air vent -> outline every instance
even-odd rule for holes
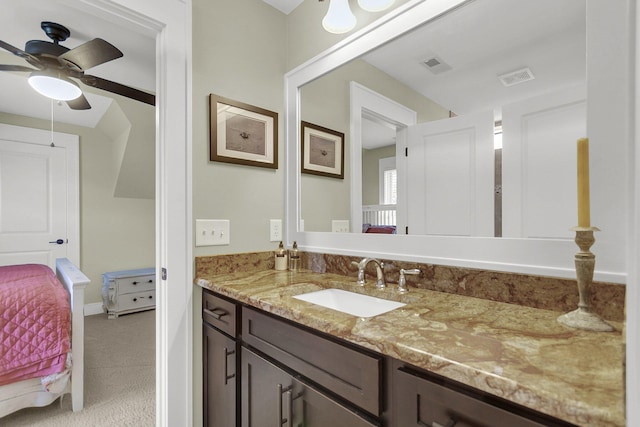
[[[422,65],[423,65],[434,74],[439,74],[452,69],[452,67],[447,64],[440,58],[436,56],[433,56],[422,61]]]
[[[534,79],[535,78],[533,74],[530,69],[528,67],[500,75],[498,77],[504,86],[507,87],[526,82]]]

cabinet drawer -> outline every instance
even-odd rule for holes
[[[566,426],[569,425],[541,414],[531,414],[531,419],[483,401],[474,397],[433,382],[403,368],[395,372],[394,411],[396,420],[395,425],[404,427],[441,426],[455,425],[457,427],[533,427]],[[520,408],[519,412],[524,414],[525,408]],[[540,421],[533,421],[534,417]]]
[[[128,293],[155,290],[155,276],[153,273],[152,275],[148,275],[129,277],[116,279],[116,284],[118,288],[118,294],[126,294]]]
[[[118,300],[118,311],[122,312],[130,310],[137,310],[155,306],[155,290],[141,292],[131,293],[123,295],[119,295]]]
[[[225,299],[219,297],[212,293],[211,291],[204,289],[202,297],[203,321],[215,327],[233,337],[236,337],[236,304]]]
[[[380,385],[381,379],[382,359],[353,349],[317,335],[283,321],[274,318],[249,308],[243,307],[242,318],[242,337],[247,344],[259,350],[318,384],[376,416],[380,415],[381,409]]]

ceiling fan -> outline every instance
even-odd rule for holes
[[[84,110],[92,108],[82,92],[79,86],[72,78],[78,79],[86,85],[127,97],[151,105],[155,105],[155,95],[99,77],[85,74],[85,70],[121,57],[123,53],[111,44],[100,38],[96,38],[72,49],[59,45],[70,36],[70,31],[62,25],[53,22],[43,21],[41,27],[52,42],[37,40],[27,40],[24,51],[0,40],[0,47],[24,59],[35,68],[20,65],[0,64],[0,71],[30,72],[29,83],[36,91],[50,98],[66,101],[70,108],[76,110]]]

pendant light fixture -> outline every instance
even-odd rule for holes
[[[356,18],[349,6],[348,0],[330,0],[328,11],[322,21],[322,25],[326,31],[336,34],[346,33],[354,28],[356,24]]]
[[[33,71],[28,79],[28,82],[33,89],[42,95],[52,99],[66,101],[72,100],[78,98],[82,93],[82,92],[78,85],[70,79],[59,73],[43,71]]]
[[[383,11],[390,7],[396,0],[358,0],[358,5],[364,10],[370,12],[378,12]]]

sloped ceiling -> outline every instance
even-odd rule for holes
[[[0,21],[0,39],[22,50],[28,40],[49,40],[40,27],[41,21],[52,21],[62,24],[70,30],[71,36],[61,44],[69,48],[73,48],[97,37],[107,40],[123,52],[123,57],[92,68],[86,73],[151,92],[155,92],[155,37],[126,22],[119,22],[82,2],[66,0],[21,0],[3,5]],[[80,84],[93,108],[85,111],[70,110],[65,103],[57,103],[34,92],[27,84],[28,73],[0,72],[0,111],[12,114],[50,120],[53,108],[53,121],[94,128],[98,127],[103,117],[112,109],[122,109],[128,117],[114,128],[124,128],[139,121],[141,115],[154,117],[154,108],[109,93]],[[155,191],[155,168],[147,160],[155,158],[155,136],[153,132],[145,134],[143,138],[129,137],[123,142],[121,132],[116,139],[115,147],[120,146],[123,153],[118,182],[114,184],[114,196],[119,197],[132,197],[153,198]],[[0,63],[26,65],[25,61],[3,50],[0,54]],[[133,102],[141,106],[123,105]],[[112,106],[114,102],[122,105]]]

